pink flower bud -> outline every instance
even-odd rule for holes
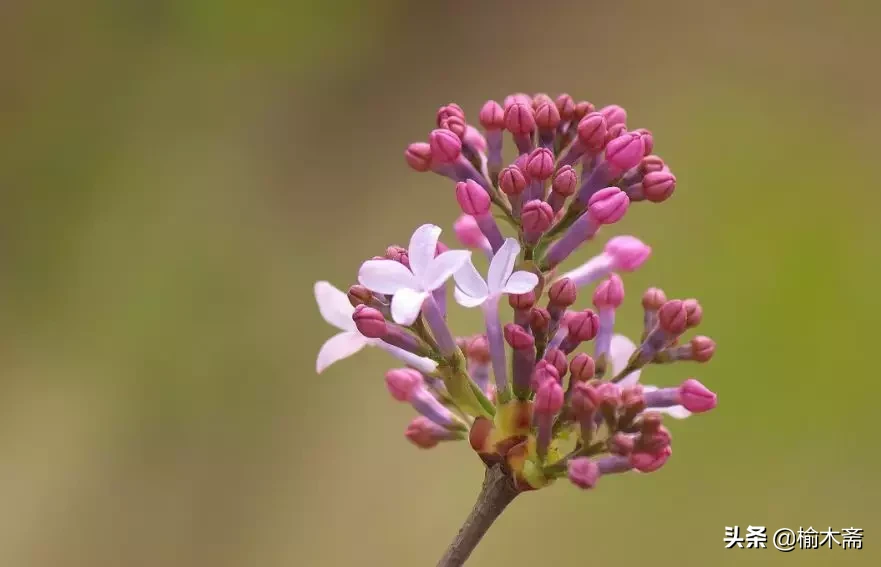
[[[528,232],[544,232],[550,227],[554,219],[554,212],[552,208],[548,203],[538,199],[535,199],[528,202],[523,206],[521,214],[521,222],[524,230]]]
[[[606,144],[611,141],[623,135],[627,132],[626,124],[616,124],[614,125],[608,125],[607,128],[606,140]]]
[[[595,108],[593,104],[587,101],[580,101],[575,104],[575,113],[574,118],[579,121],[585,116],[595,111]]]
[[[693,413],[701,413],[709,411],[715,408],[717,404],[717,395],[706,387],[696,379],[690,378],[682,383],[679,388],[679,401],[687,410]]]
[[[644,473],[648,473],[653,472],[661,468],[667,461],[672,454],[672,450],[670,446],[666,446],[665,448],[656,453],[642,452],[635,452],[630,455],[630,463],[634,469]]]
[[[456,116],[450,116],[442,122],[441,127],[449,130],[455,134],[460,140],[464,139],[467,127],[467,125],[463,117]]]
[[[576,418],[592,415],[599,407],[600,398],[595,386],[585,381],[577,381],[573,387],[571,402],[572,411]]]
[[[387,247],[385,255],[386,259],[395,261],[409,268],[410,267],[408,250],[399,246],[394,245]]]
[[[558,96],[555,101],[555,104],[562,121],[571,121],[575,114],[575,101],[570,95],[563,93]]]
[[[476,362],[484,364],[490,362],[490,353],[488,341],[485,335],[480,334],[473,337],[466,342],[465,351],[468,358]]]
[[[590,489],[594,488],[600,477],[600,471],[598,466],[594,461],[587,457],[579,457],[570,460],[567,464],[567,475],[571,483],[582,489]]]
[[[634,131],[642,137],[645,148],[645,157],[652,153],[653,147],[653,136],[650,130],[644,128],[640,128]]]
[[[569,307],[575,303],[577,296],[577,288],[574,282],[569,278],[561,278],[555,282],[550,286],[548,294],[550,302],[556,306],[565,307]]]
[[[715,342],[711,338],[704,336],[696,336],[691,339],[690,344],[692,351],[692,357],[694,361],[703,363],[708,361],[713,357],[716,346]]]
[[[632,436],[622,432],[618,432],[611,437],[608,442],[609,451],[614,454],[626,456],[632,453],[636,442]]]
[[[527,180],[525,175],[521,169],[516,165],[512,165],[502,169],[499,176],[499,184],[502,191],[508,195],[519,195],[524,191],[527,185]]]
[[[520,104],[525,106],[531,109],[532,105],[532,97],[524,93],[515,93],[505,97],[503,103],[503,107],[505,111],[515,104]]]
[[[645,174],[642,182],[643,192],[647,200],[658,203],[664,201],[670,197],[675,190],[676,180],[675,176],[668,170],[662,170]]]
[[[536,365],[533,371],[531,383],[531,386],[534,391],[538,391],[541,385],[546,381],[551,380],[556,382],[560,382],[560,375],[555,367],[551,363],[546,360],[541,360]]]
[[[413,393],[424,384],[422,376],[419,372],[411,369],[394,369],[387,372],[385,377],[388,390],[395,400],[403,402],[408,401]]]
[[[440,425],[436,424],[426,417],[420,416],[411,421],[406,430],[405,435],[408,440],[419,448],[428,449],[435,447],[446,433]]]
[[[553,153],[549,149],[541,147],[534,150],[529,154],[526,167],[526,172],[531,179],[542,181],[549,178],[553,174],[555,165]]]
[[[505,126],[513,135],[526,136],[532,134],[536,127],[533,111],[531,107],[521,103],[515,103],[506,108],[504,116]]]
[[[643,139],[639,134],[630,132],[622,135],[612,140],[607,144],[605,156],[606,160],[619,171],[625,171],[637,166],[645,154],[645,147]]]
[[[511,294],[508,296],[509,304],[513,309],[522,310],[531,310],[535,303],[536,297],[534,292],[532,291],[522,294]]]
[[[643,175],[653,172],[661,171],[667,167],[663,159],[656,155],[647,155],[640,161],[639,170]]]
[[[693,328],[699,325],[702,319],[702,309],[699,303],[696,299],[687,299],[682,302],[687,314],[687,321],[686,326],[689,328]]]
[[[560,122],[561,118],[558,109],[553,101],[541,101],[535,109],[535,121],[538,128],[548,130],[556,129]]]
[[[504,111],[500,104],[493,100],[489,100],[482,107],[479,114],[479,120],[481,125],[488,131],[504,129]]]
[[[584,147],[591,151],[595,152],[601,150],[606,144],[608,127],[605,118],[599,113],[593,112],[583,117],[579,122],[577,128],[577,132],[579,140]]]
[[[438,127],[442,127],[443,122],[454,116],[464,122],[465,118],[464,112],[458,104],[454,103],[450,103],[440,107],[436,116],[436,123]]]
[[[359,332],[365,337],[375,339],[381,339],[387,334],[387,323],[382,313],[375,309],[364,305],[358,305],[353,313],[352,317]]]
[[[569,369],[571,374],[571,379],[576,381],[585,382],[592,379],[595,374],[595,363],[592,357],[585,353],[578,353],[572,360],[569,365]]]
[[[616,408],[621,405],[621,398],[622,392],[618,384],[610,382],[601,382],[595,389],[599,404],[611,408]]]
[[[642,305],[645,310],[657,311],[668,300],[663,290],[653,287],[647,289],[642,298]]]
[[[549,415],[554,415],[559,412],[563,405],[564,399],[564,393],[561,386],[556,379],[547,379],[540,383],[534,401],[534,411],[536,414]]]
[[[604,248],[604,253],[611,257],[614,265],[614,270],[630,272],[637,269],[646,261],[651,253],[651,248],[635,237],[631,236],[618,236],[609,240]]]
[[[524,329],[518,325],[511,323],[504,326],[504,337],[507,343],[515,350],[523,350],[532,348],[534,345],[534,338]]]
[[[622,124],[626,123],[627,117],[626,111],[623,107],[616,105],[610,105],[598,110],[605,117],[607,122],[609,125]]]
[[[372,292],[362,285],[353,285],[348,289],[347,296],[352,307],[357,307],[360,305],[367,304],[372,301],[373,297]]]
[[[534,332],[543,332],[547,330],[549,326],[551,317],[547,309],[541,308],[533,308],[530,313],[530,326]]]
[[[470,125],[467,125],[462,139],[465,144],[470,146],[479,152],[486,152],[487,148],[487,143],[486,139],[477,129]]]
[[[461,154],[462,144],[458,136],[449,130],[445,129],[434,129],[429,136],[429,142],[432,155],[435,161],[442,164],[451,163],[457,159]]]
[[[548,103],[554,105],[554,102],[548,94],[544,93],[536,93],[532,98],[532,102],[531,107],[535,110],[543,104]]]
[[[652,453],[656,453],[662,450],[671,444],[672,437],[669,431],[664,425],[660,425],[642,433],[636,445],[637,450]]]
[[[564,197],[568,197],[574,194],[577,187],[578,177],[573,167],[569,165],[565,165],[558,170],[553,176],[552,191]]]
[[[411,168],[418,172],[424,172],[429,170],[431,166],[432,156],[431,148],[428,143],[420,142],[410,144],[406,150],[405,157],[408,164]]]
[[[672,335],[676,336],[680,335],[686,330],[687,326],[688,315],[686,309],[681,300],[674,300],[668,301],[662,305],[658,313],[658,320],[660,328]]]
[[[471,248],[479,248],[488,247],[489,243],[485,236],[480,229],[475,218],[471,215],[463,214],[454,222],[454,231],[458,240],[464,246]]]
[[[599,326],[599,317],[591,310],[588,309],[577,313],[568,321],[567,325],[569,336],[581,342],[589,341],[596,337]]]
[[[645,409],[646,404],[643,396],[644,390],[640,384],[636,384],[622,390],[621,399],[624,408],[630,410],[635,410],[633,415],[640,412]]]
[[[622,304],[624,297],[624,289],[622,280],[618,275],[613,273],[605,280],[599,284],[595,290],[593,297],[593,305],[599,309],[617,309]]]
[[[599,224],[612,224],[620,220],[626,212],[630,203],[629,197],[617,187],[607,187],[594,193],[589,200],[588,205],[588,211],[592,219]]]
[[[640,422],[640,430],[643,435],[649,435],[654,432],[659,430],[662,426],[663,418],[660,413],[652,411],[643,413]]]
[[[568,362],[565,354],[559,348],[550,348],[546,351],[544,360],[551,364],[556,369],[558,376],[563,376],[567,372]]]
[[[474,216],[482,216],[487,214],[490,208],[491,204],[490,198],[486,191],[478,183],[471,179],[456,184],[456,198],[463,212],[466,214]]]

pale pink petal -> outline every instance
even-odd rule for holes
[[[375,344],[376,347],[394,356],[407,365],[425,374],[433,373],[437,369],[438,363],[429,358],[420,356],[378,340]]]
[[[422,305],[429,293],[417,291],[407,288],[403,288],[393,295],[391,306],[391,312],[393,320],[397,323],[403,325],[410,325],[415,321],[421,311]]]
[[[433,291],[441,286],[470,260],[472,254],[470,251],[456,250],[452,250],[443,253],[432,260],[427,271],[421,279],[422,287],[423,291]]]
[[[403,265],[396,261],[390,260],[369,260],[360,267],[358,279],[360,283],[372,291],[384,294],[393,294],[403,288],[416,288],[417,284],[413,274]]]
[[[314,294],[321,314],[326,322],[343,331],[355,331],[355,325],[352,319],[354,309],[348,299],[346,294],[339,290],[329,283],[325,281],[319,281],[314,284]]]
[[[361,335],[356,332],[345,332],[337,334],[326,341],[321,348],[318,355],[316,363],[316,371],[320,373],[332,364],[338,361],[353,355],[358,352],[369,343],[369,339]]]
[[[487,284],[491,293],[497,293],[501,292],[506,282],[512,274],[516,261],[521,249],[519,244],[514,238],[507,238],[503,244],[493,257],[488,270]]]
[[[486,301],[487,297],[486,295],[475,297],[467,294],[458,287],[454,288],[454,297],[457,303],[464,307],[469,308],[475,307],[481,305]]]
[[[519,271],[512,274],[508,279],[503,289],[503,293],[514,294],[524,294],[533,290],[537,285],[539,280],[537,275],[533,273],[525,271]]]
[[[658,408],[653,410],[670,416],[676,419],[683,419],[687,418],[693,414],[682,405],[677,405],[666,408]]]
[[[636,346],[630,339],[623,335],[616,334],[611,339],[609,356],[612,372],[611,377],[617,376],[626,366],[630,358],[636,350]],[[642,370],[638,370],[631,373],[625,378],[618,383],[623,388],[631,386],[638,382]]]
[[[420,280],[424,279],[430,265],[435,257],[437,245],[442,229],[435,225],[427,224],[419,227],[412,235],[409,245],[408,253],[410,266],[414,275]]]
[[[485,282],[476,269],[471,261],[468,261],[453,275],[457,286],[466,294],[474,298],[481,298],[488,295],[488,289]]]

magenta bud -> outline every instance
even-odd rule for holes
[[[558,170],[553,176],[552,191],[564,197],[568,197],[574,194],[577,187],[577,175],[573,167],[569,165],[565,165]]]
[[[490,362],[490,355],[489,344],[486,335],[477,335],[467,340],[465,347],[466,356],[470,359],[483,364]]]
[[[709,411],[715,408],[717,404],[717,395],[706,387],[696,379],[689,378],[680,385],[678,395],[680,403],[689,411],[693,413],[701,413]]]
[[[447,129],[455,134],[460,140],[464,140],[467,128],[467,125],[463,117],[456,116],[449,116],[440,126]]]
[[[505,126],[513,135],[525,136],[530,135],[534,132],[536,125],[533,111],[531,107],[522,103],[515,103],[506,108],[504,116]]]
[[[466,214],[474,216],[482,216],[487,214],[490,208],[491,204],[490,198],[485,189],[472,179],[456,183],[456,198],[463,212]]]
[[[408,250],[402,247],[393,245],[388,247],[385,254],[385,259],[393,260],[409,268],[410,267]]]
[[[580,101],[575,104],[575,109],[574,118],[579,121],[585,116],[595,111],[595,108],[593,104],[587,101]]]
[[[373,298],[372,292],[362,285],[352,285],[346,293],[350,303],[353,307],[370,303]]]
[[[643,139],[639,134],[630,132],[613,139],[607,144],[605,156],[606,160],[619,171],[625,171],[637,166],[645,154],[645,147]],[[433,144],[431,149],[435,150]]]
[[[563,405],[564,399],[564,393],[560,384],[556,379],[547,379],[540,383],[534,399],[534,411],[536,414],[549,415],[554,415],[559,412]]]
[[[536,93],[532,98],[532,105],[533,110],[537,110],[537,108],[543,104],[548,103],[554,106],[554,102],[548,94],[544,93]]]
[[[561,121],[561,117],[554,101],[541,101],[535,109],[535,122],[538,128],[548,130],[556,129]]]
[[[599,326],[599,318],[596,313],[588,309],[577,313],[568,321],[567,326],[570,336],[581,342],[589,341],[596,337]]]
[[[610,105],[598,110],[605,118],[609,125],[623,124],[626,123],[627,117],[626,111],[623,107],[616,105]]]
[[[670,446],[666,446],[661,450],[655,453],[638,451],[631,454],[629,458],[630,462],[634,469],[644,473],[648,473],[653,472],[661,468],[667,461],[672,454],[672,450]]]
[[[470,125],[467,125],[462,139],[464,144],[469,146],[479,152],[487,152],[487,143],[486,139],[477,129]]]
[[[513,309],[522,310],[531,310],[535,303],[536,299],[534,291],[532,291],[522,294],[511,294],[508,296],[509,304]]]
[[[592,357],[585,353],[578,353],[572,360],[569,365],[569,370],[571,374],[571,379],[580,382],[585,382],[592,379],[595,374],[595,363]]]
[[[387,323],[382,313],[375,309],[364,305],[360,305],[355,308],[352,317],[358,330],[362,335],[368,338],[379,339],[383,338],[387,332]]]
[[[409,166],[416,171],[421,172],[427,171],[431,168],[432,154],[430,144],[423,142],[416,142],[409,145],[406,150],[405,155],[406,160]]]
[[[572,392],[571,403],[573,414],[578,418],[592,414],[599,408],[600,398],[595,386],[585,381],[578,381],[574,383]]]
[[[634,415],[645,409],[644,390],[643,386],[638,383],[622,390],[621,397],[622,405],[627,409],[635,409]]]
[[[667,167],[663,159],[656,155],[647,155],[640,161],[639,170],[643,175],[653,172],[660,171]]]
[[[533,308],[530,313],[530,326],[534,332],[538,333],[546,331],[550,324],[550,315],[547,309],[541,308]]]
[[[503,107],[505,111],[515,104],[521,104],[531,109],[532,105],[532,97],[524,93],[515,93],[505,97],[503,103]]]
[[[545,180],[551,177],[554,171],[554,155],[549,149],[541,147],[534,150],[530,153],[526,165],[526,172],[529,177],[534,180]]]
[[[634,131],[642,137],[645,148],[645,157],[652,153],[653,147],[653,136],[650,130],[643,128],[641,128]]]
[[[668,170],[663,170],[645,174],[642,182],[643,192],[647,200],[658,203],[664,201],[670,197],[675,190],[676,180],[675,176]]]
[[[385,377],[388,390],[395,400],[403,402],[408,401],[413,393],[424,384],[422,376],[419,372],[411,369],[394,369],[387,372]]]
[[[453,162],[461,155],[462,143],[458,136],[449,130],[445,129],[434,129],[429,136],[429,142],[433,158],[439,163],[444,164]]]
[[[629,197],[617,187],[607,187],[598,191],[591,196],[588,203],[588,211],[591,217],[599,225],[612,224],[620,220],[626,212],[630,203]]]
[[[464,122],[465,116],[463,109],[457,103],[450,103],[440,107],[437,112],[436,119],[436,125],[441,128],[443,123],[453,117],[460,119]]]
[[[696,336],[690,340],[690,345],[692,349],[692,357],[694,361],[704,363],[709,361],[713,357],[716,346],[715,342],[711,338],[704,336]]]
[[[568,307],[575,303],[577,296],[577,288],[574,282],[569,278],[561,278],[555,282],[550,286],[548,294],[550,302],[557,306],[564,307]]]
[[[636,443],[633,437],[623,432],[619,432],[612,435],[608,442],[609,451],[614,454],[626,456],[632,453]]]
[[[543,359],[538,362],[533,370],[531,386],[534,391],[537,391],[544,382],[550,380],[557,382],[560,382],[560,375],[555,366],[548,361]]]
[[[405,435],[408,440],[419,448],[426,449],[430,449],[436,446],[444,437],[447,434],[443,427],[433,422],[428,417],[420,416],[411,421],[406,430]]]
[[[668,300],[663,290],[653,287],[647,289],[642,298],[642,305],[645,310],[656,311]]]
[[[618,384],[610,382],[602,382],[596,387],[595,394],[597,398],[598,405],[605,406],[611,408],[616,408],[621,405],[622,390]]]
[[[545,354],[544,360],[551,364],[556,369],[558,376],[562,376],[566,374],[568,367],[568,363],[566,355],[559,348],[548,348]]]
[[[555,105],[558,111],[558,113],[562,121],[571,121],[575,114],[575,101],[570,95],[563,93],[558,96],[555,101]]]
[[[594,461],[587,457],[577,457],[567,462],[567,475],[571,483],[582,489],[591,489],[595,487],[600,477],[600,471],[598,466]]]
[[[515,350],[523,350],[532,348],[534,345],[534,338],[524,329],[518,325],[511,323],[504,326],[504,337],[507,343]]]
[[[479,114],[479,120],[481,125],[487,130],[500,130],[504,128],[504,111],[500,104],[493,100],[489,100],[482,107]]]
[[[598,309],[617,309],[622,304],[624,297],[624,288],[622,280],[618,275],[613,273],[605,280],[600,283],[596,288],[593,295],[593,304]]]
[[[671,335],[677,336],[682,334],[687,329],[688,314],[686,309],[681,300],[674,299],[666,302],[662,305],[658,313],[658,323],[661,329]]]
[[[687,299],[682,302],[687,314],[687,321],[686,326],[689,328],[693,328],[699,325],[702,319],[702,309],[699,303],[696,299]]]
[[[476,220],[473,216],[467,214],[463,214],[454,222],[454,231],[457,238],[461,244],[469,248],[478,248],[489,247],[489,242],[481,230]]]
[[[521,169],[516,165],[512,165],[502,169],[499,175],[499,185],[502,191],[508,195],[519,195],[524,191],[527,185],[527,180],[525,175]]]
[[[614,125],[608,125],[607,129],[606,140],[606,144],[611,141],[627,133],[627,129],[625,124],[616,124]]]
[[[672,437],[668,429],[662,425],[658,426],[642,433],[636,444],[637,450],[655,453],[662,450],[671,444]]]
[[[609,240],[604,248],[604,253],[611,257],[613,261],[615,270],[620,271],[632,271],[637,269],[647,260],[651,253],[651,247],[645,244],[637,238],[632,236],[618,236]]]
[[[521,221],[523,228],[526,232],[544,232],[550,227],[554,220],[554,212],[551,206],[547,202],[537,199],[535,199],[528,202],[523,206],[521,214]]]
[[[605,118],[599,113],[593,112],[583,117],[579,122],[577,128],[578,138],[582,145],[589,150],[595,152],[600,150],[606,145],[608,128]]]

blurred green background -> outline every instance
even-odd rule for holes
[[[655,369],[644,375],[649,383],[674,384],[692,373],[720,393],[715,413],[672,425],[677,453],[659,474],[605,479],[593,494],[563,484],[519,498],[492,529],[470,566],[563,564],[672,565],[878,565],[881,546],[876,362],[881,295],[876,291],[881,254],[876,181],[881,4],[871,0],[601,2],[237,2],[224,0],[48,2],[4,1],[0,12],[0,566],[115,566],[434,565],[470,509],[483,475],[479,461],[464,443],[419,452],[401,435],[412,413],[387,397],[381,375],[392,361],[379,351],[366,352],[315,376],[315,354],[334,330],[321,321],[310,291],[318,278],[346,288],[362,260],[406,239],[418,224],[434,221],[449,230],[457,212],[448,181],[408,171],[401,154],[407,143],[427,136],[438,105],[457,100],[473,118],[484,100],[516,91],[559,93],[627,107],[632,127],[648,127],[679,180],[676,196],[663,206],[637,205],[613,233],[635,233],[655,248],[650,262],[624,280],[631,298],[618,321],[632,335],[641,325],[637,296],[648,284],[700,299],[706,312],[701,330],[720,343],[712,364]],[[723,550],[725,525],[865,529],[864,550]],[[460,334],[475,332],[478,314],[456,310],[451,323]]]

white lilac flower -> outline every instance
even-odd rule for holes
[[[616,376],[626,368],[627,364],[637,347],[630,339],[623,335],[617,334],[612,337],[610,348],[611,376]],[[668,407],[651,408],[655,411],[667,414],[676,419],[684,419],[693,414],[680,404]],[[641,369],[630,373],[617,384],[623,389],[639,383]],[[658,391],[659,387],[648,385],[643,385],[643,393]]]
[[[314,286],[314,294],[321,314],[325,321],[341,331],[326,341],[319,351],[316,363],[316,370],[319,374],[334,363],[355,354],[367,346],[375,346],[391,354],[406,364],[423,372],[430,373],[436,369],[437,363],[428,358],[419,356],[397,347],[388,344],[379,339],[366,338],[358,331],[352,316],[355,310],[345,294],[326,281],[319,281]]]

